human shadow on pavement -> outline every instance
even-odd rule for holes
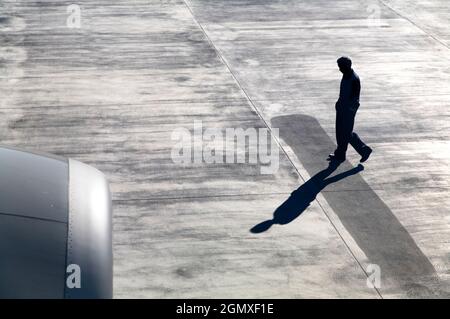
[[[330,176],[338,167],[339,163],[332,160],[327,168],[317,173],[292,193],[288,199],[284,202],[275,210],[273,219],[262,222],[253,227],[250,231],[253,233],[261,233],[268,230],[272,225],[277,224],[284,225],[290,223],[303,213],[309,206],[311,202],[315,199],[319,192],[323,190],[329,184],[337,182],[347,177],[358,173],[364,169],[364,166],[360,164],[358,166],[329,178],[326,177]]]
[[[397,217],[360,174],[356,174],[337,183],[327,185],[331,191],[322,192],[323,196],[334,215],[339,221],[370,262],[379,266],[383,274],[383,291],[392,291],[404,293],[409,298],[423,298],[448,296],[448,286],[441,282],[433,265],[428,258],[421,250],[413,238]],[[336,145],[315,117],[303,114],[290,114],[271,118],[271,126],[279,129],[279,138],[288,145],[310,176],[323,169],[322,159],[334,149]],[[409,193],[394,189],[395,182],[382,192],[388,198],[393,199],[392,205],[398,209],[403,210],[401,206],[394,200]],[[351,170],[353,165],[347,160],[340,164],[340,169]],[[379,167],[397,169],[396,163],[387,161]],[[371,172],[380,174],[390,183],[388,171]],[[404,216],[408,222],[409,216]],[[409,212],[414,215],[414,210]]]

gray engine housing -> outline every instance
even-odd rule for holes
[[[113,261],[112,254],[112,217],[111,198],[108,184],[104,175],[95,168],[74,160],[46,154],[33,153],[0,146],[0,298],[112,298],[113,287],[112,282]],[[73,276],[79,269],[79,287],[73,287]]]

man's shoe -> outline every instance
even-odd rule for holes
[[[345,160],[345,156],[344,158],[340,157],[337,157],[333,152],[331,155],[330,153],[327,159],[329,161],[344,162]]]
[[[368,159],[372,152],[372,149],[371,148],[367,146],[367,147],[363,148],[365,149],[364,153],[363,153],[361,158],[360,161],[362,163],[366,161]]]

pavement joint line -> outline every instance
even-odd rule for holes
[[[259,196],[282,195],[287,195],[292,194],[289,192],[283,192],[279,193],[267,193],[245,194],[227,194],[219,195],[221,194],[215,195],[193,196],[168,197],[163,197],[145,198],[123,199],[118,199],[112,201],[116,202],[140,201],[148,201],[169,200],[173,200],[196,199],[209,198],[232,197],[244,197]]]
[[[265,193],[243,194],[220,194],[216,195],[194,196],[189,196],[167,197],[139,198],[123,199],[114,199],[113,202],[122,202],[145,201],[173,200],[196,199],[208,198],[235,197],[252,197],[278,195],[289,195],[293,192],[281,192],[277,193]],[[342,192],[366,192],[371,190],[366,189],[345,189],[341,190],[323,190],[319,193],[327,192],[331,192],[335,193]],[[421,187],[414,187],[406,188],[408,187],[396,188],[392,188],[396,190],[400,189],[402,190],[415,189],[439,189],[446,190],[450,189],[450,186],[446,187],[430,187],[425,186]],[[374,191],[388,191],[393,189],[375,188],[370,189]]]
[[[401,190],[420,189],[440,189],[445,190],[450,189],[450,186],[442,187],[437,187],[429,186],[431,187],[423,186],[416,187],[412,186],[414,187],[406,187],[378,188],[372,188],[371,186],[371,190],[375,191],[384,191]],[[346,189],[342,190],[324,190],[321,192],[360,192],[371,191],[367,189],[354,189],[356,190],[350,189]]]
[[[97,105],[93,104],[75,105],[65,105],[65,107],[74,108],[79,108],[92,107],[94,106],[98,108],[107,107],[111,107],[118,106],[116,107],[131,106],[135,106],[144,107],[154,102],[160,104],[180,103],[185,104],[206,104],[209,102],[223,102],[221,101],[230,102],[246,102],[246,99],[242,97],[238,97],[234,98],[214,99],[201,99],[197,100],[187,99],[188,100],[180,99],[170,99],[154,100],[150,100],[146,103],[129,103],[127,104],[123,103],[107,104]],[[31,105],[24,107],[0,107],[1,110],[12,110],[27,109],[52,108],[52,106],[46,105]],[[53,108],[59,108],[54,106],[53,106]]]
[[[396,10],[391,6],[386,3],[382,0],[379,0],[379,2],[389,9],[398,16],[403,19],[409,22],[418,29],[434,40],[438,43],[445,47],[446,49],[450,50],[450,46],[449,46],[443,42],[435,36],[430,33],[423,28],[411,19],[407,17],[408,16],[402,14]]]
[[[199,199],[204,198],[237,197],[265,196],[280,195],[289,195],[293,192],[283,192],[279,193],[266,193],[244,194],[234,194],[216,195],[194,196],[165,197],[141,198],[117,199],[113,199],[113,202],[118,202],[120,203],[138,201],[147,201],[170,200],[174,200],[193,199],[197,198]],[[339,190],[322,190],[321,193],[332,193],[355,192],[366,192],[371,191],[368,189],[343,189]],[[422,186],[418,187],[410,187],[392,188],[396,190],[421,189],[439,189],[446,190],[450,189],[450,186],[443,187],[433,186],[428,187],[426,186]],[[373,188],[370,190],[377,191],[388,191],[393,189],[379,188]]]
[[[272,137],[276,142],[287,158],[290,162],[292,166],[297,172],[300,178],[306,183],[306,179],[300,174],[300,172],[286,151],[282,146],[279,140],[273,136],[271,128],[249,96],[242,86],[237,78],[232,71],[224,56],[223,56],[221,52],[215,45],[208,35],[203,27],[197,20],[192,10],[186,1],[187,0],[183,0],[183,2],[190,13],[194,21],[202,31],[207,40],[215,51],[224,64],[228,69],[231,75],[234,79],[239,87],[247,98],[249,103],[253,108],[263,122],[267,127]],[[337,228],[318,199],[315,199],[323,212],[338,235],[341,239],[343,243],[347,248],[350,254],[359,266],[367,278],[369,278],[369,276],[356,256],[350,248],[348,244],[344,239],[342,235]],[[382,300],[383,298],[378,288],[374,288],[377,293]]]
[[[192,99],[152,99],[145,103],[139,104],[141,103],[111,103],[99,105],[95,104],[87,105],[89,104],[81,105],[71,105],[67,107],[77,108],[90,107],[94,106],[98,108],[113,106],[148,106],[149,103],[172,103],[195,104],[193,103],[204,104],[210,102],[215,102],[230,101],[235,102],[242,101],[247,101],[246,97],[237,97],[233,98],[201,99],[196,100]],[[301,99],[277,99],[276,102],[270,99],[253,99],[254,102],[271,102],[275,103],[282,102],[295,102],[313,100],[321,99],[322,100],[327,100],[323,98],[318,96]],[[30,105],[25,107],[0,107],[1,110],[35,109],[42,108],[49,108],[49,105]],[[440,93],[435,94],[414,94],[414,96],[419,97],[449,96],[450,94]],[[403,95],[383,95],[387,98],[394,97],[408,97],[413,94]],[[335,101],[335,99],[330,98],[326,101]]]
[[[296,102],[301,101],[316,100],[318,99],[326,101],[334,101],[337,99],[333,98],[325,98],[318,96],[313,96],[305,98],[280,99],[276,99],[276,101],[275,101],[271,99],[253,99],[253,101],[258,102],[270,102],[277,103],[280,101],[291,101]],[[446,93],[428,94],[414,94],[410,93],[412,94],[407,94],[387,95],[383,95],[383,97],[387,98],[408,97],[414,96],[415,97],[425,97],[446,96],[450,96],[450,94]],[[371,94],[367,94],[366,97],[371,97]],[[377,97],[376,95],[373,96]]]

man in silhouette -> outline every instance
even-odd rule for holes
[[[347,148],[349,143],[361,156],[360,162],[365,162],[369,157],[373,150],[365,144],[353,130],[354,124],[355,116],[360,104],[359,101],[361,87],[359,78],[355,71],[352,68],[352,61],[347,57],[342,57],[337,60],[338,66],[343,75],[340,85],[340,91],[339,98],[335,105],[336,111],[336,132],[337,148],[334,153],[330,154],[328,160],[341,162],[345,161]]]

